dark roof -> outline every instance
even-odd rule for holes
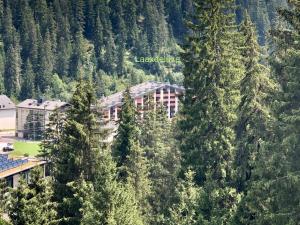
[[[173,88],[179,91],[180,92],[184,92],[184,87],[168,83],[150,81],[131,87],[130,90],[131,96],[134,98],[153,92],[158,89],[163,88],[169,88],[167,87]],[[100,103],[102,107],[107,108],[117,105],[118,105],[122,104],[122,100],[123,92],[119,92],[112,95],[100,99]]]
[[[5,95],[0,95],[0,110],[13,109],[15,109],[15,104]]]
[[[69,103],[58,101],[44,101],[39,103],[39,101],[34,99],[27,99],[25,100],[16,106],[19,108],[37,109],[46,110],[52,111],[58,108],[69,105],[67,104]]]

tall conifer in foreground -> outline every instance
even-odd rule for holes
[[[58,203],[58,215],[60,219],[60,224],[79,224],[81,217],[79,210],[82,203],[74,201],[74,192],[69,183],[76,181],[81,177],[87,181],[93,181],[94,179],[97,168],[97,162],[99,151],[100,142],[97,131],[98,127],[96,122],[95,113],[93,107],[95,103],[95,97],[93,88],[90,82],[80,79],[75,92],[70,103],[71,105],[67,112],[62,124],[56,124],[56,129],[49,129],[50,134],[46,134],[46,137],[54,138],[55,142],[50,143],[46,139],[42,154],[50,158],[53,165],[54,187],[54,198]]]
[[[184,65],[184,84],[186,91],[179,123],[182,158],[182,164],[184,172],[190,167],[196,173],[195,182],[202,187],[204,191],[201,197],[201,205],[198,211],[201,224],[229,224],[238,201],[238,196],[233,185],[233,171],[232,167],[235,151],[235,135],[233,127],[236,120],[236,110],[239,100],[238,84],[244,69],[240,62],[241,57],[238,49],[240,40],[232,13],[234,1],[230,0],[200,0],[195,2],[195,15],[189,26],[191,34],[188,38],[182,57]]]
[[[82,190],[78,190],[85,199],[82,209],[83,219],[82,217],[81,225],[97,224],[118,225],[129,225],[134,224],[139,225],[143,224],[137,201],[135,200],[134,191],[132,186],[117,181],[117,170],[115,162],[113,162],[110,151],[101,151],[101,155],[99,159],[99,166],[94,183],[94,187],[92,190],[84,181]],[[90,191],[87,195],[86,191]]]
[[[274,97],[276,86],[275,82],[270,77],[269,71],[267,67],[260,63],[262,59],[254,27],[249,16],[246,11],[240,30],[244,37],[244,45],[242,53],[246,71],[241,83],[241,93],[242,97],[238,109],[238,120],[236,125],[237,143],[237,150],[235,159],[236,181],[236,186],[239,192],[243,194],[242,200],[238,206],[237,215],[236,213],[234,224],[246,224],[254,219],[254,212],[248,202],[249,198],[247,195],[249,190],[256,181],[257,177],[254,172],[258,163],[261,159],[262,153],[267,146],[274,140],[274,124],[275,120],[274,115],[271,110],[272,101]]]
[[[30,182],[28,185],[22,177],[19,186],[15,189],[11,190],[11,194],[9,197],[8,206],[7,210],[12,224],[15,225],[27,225],[31,224],[38,225],[43,225],[56,224],[56,204],[52,201],[53,193],[51,179],[43,178],[43,174],[41,168],[36,168],[30,171]]]
[[[298,224],[300,220],[299,212],[300,192],[299,172],[300,170],[299,162],[300,158],[300,132],[299,127],[300,115],[299,111],[300,105],[300,76],[300,68],[299,64],[300,60],[300,47],[299,43],[300,37],[300,5],[298,1],[291,1],[293,8],[290,10],[279,10],[282,17],[294,29],[290,30],[275,29],[271,31],[274,51],[271,56],[270,60],[272,71],[279,82],[282,91],[276,101],[276,116],[278,121],[276,128],[276,139],[268,146],[261,153],[254,172],[255,180],[251,184],[246,201],[249,209],[245,213],[251,213],[250,222],[247,219],[243,224],[279,225],[284,224]]]
[[[168,210],[172,203],[175,197],[174,194],[177,182],[177,177],[180,166],[180,155],[174,139],[174,127],[172,122],[167,117],[165,106],[161,105],[155,107],[153,102],[148,100],[144,105],[145,110],[143,119],[141,122],[141,135],[140,139],[141,145],[145,152],[149,163],[149,179],[151,180],[152,188],[152,192],[150,198],[150,202],[152,209],[151,224],[161,224],[162,222],[169,214]]]
[[[241,32],[244,37],[244,42],[242,54],[245,67],[245,74],[240,85],[241,97],[241,101],[238,108],[238,120],[236,126],[237,151],[236,154],[235,162],[237,177],[237,189],[241,192],[246,191],[247,182],[251,177],[251,172],[261,145],[271,137],[271,133],[272,119],[269,105],[271,104],[271,94],[275,89],[275,83],[270,77],[268,68],[259,62],[262,60],[260,49],[255,32],[255,28],[247,12],[246,11],[245,18],[240,28]]]
[[[140,132],[138,121],[136,107],[135,109],[134,101],[130,94],[130,90],[131,89],[127,88],[123,95],[123,102],[117,134],[113,148],[113,153],[116,158],[119,176],[119,180],[124,182],[128,182],[133,188],[135,193],[135,197],[138,202],[141,209],[143,213],[145,220],[148,220],[150,212],[149,200],[150,188],[149,174],[148,163],[143,150],[140,144],[139,138]]]

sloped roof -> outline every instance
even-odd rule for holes
[[[52,111],[58,108],[68,105],[68,103],[60,101],[53,101],[47,100],[40,103],[39,102],[38,100],[32,99],[27,99],[17,105],[18,108],[22,108],[35,109],[45,110]]]
[[[132,98],[134,98],[153,92],[158,89],[163,88],[169,88],[167,87],[173,88],[179,91],[180,92],[184,92],[184,87],[176,85],[173,85],[169,83],[168,83],[150,81],[137,85],[136,85],[130,88],[130,90]],[[103,97],[100,101],[101,106],[105,108],[109,108],[113,106],[122,104],[122,100],[123,92],[119,92],[112,95],[105,97]]]
[[[0,110],[13,109],[15,109],[15,104],[5,95],[0,95]]]

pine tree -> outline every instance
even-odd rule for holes
[[[57,42],[57,46],[56,53],[57,51],[56,58],[56,65],[55,63],[56,72],[61,76],[65,76],[69,75],[69,61],[72,49],[71,48],[71,42],[70,25],[68,19],[69,18],[64,17],[60,11],[58,11],[58,19],[57,17],[58,22],[58,26],[57,31],[58,29]]]
[[[18,44],[17,43],[14,45],[10,45],[6,53],[6,59],[4,75],[4,84],[7,96],[13,96],[17,97],[19,95],[20,89],[20,85],[21,67],[20,48]]]
[[[237,32],[234,16],[232,14],[233,1],[223,1],[209,0],[207,1],[197,1],[195,5],[195,16],[189,24],[191,34],[185,47],[182,57],[184,65],[184,84],[186,91],[179,123],[180,134],[179,138],[181,145],[183,172],[190,168],[196,173],[195,178],[196,183],[202,187],[204,191],[201,197],[201,202],[199,213],[203,219],[202,223],[213,224],[229,224],[233,215],[239,196],[233,186],[233,170],[232,166],[235,150],[235,136],[233,126],[236,120],[236,110],[239,100],[239,91],[237,87],[243,71],[243,67],[239,50],[240,36]]]
[[[73,51],[70,58],[69,69],[70,69],[69,72],[72,77],[79,78],[80,76],[80,71],[82,67],[83,63],[83,52],[84,54],[83,45],[83,37],[81,31],[77,31],[74,38],[74,43],[72,47]]]
[[[150,202],[152,210],[151,224],[160,224],[165,216],[169,213],[168,210],[174,199],[174,194],[177,181],[177,174],[179,169],[180,159],[178,150],[174,141],[173,127],[166,115],[165,107],[161,105],[154,107],[153,102],[149,99],[144,105],[144,116],[141,122],[141,134],[140,140],[142,148],[145,150],[147,158],[149,162],[149,179],[151,180],[152,188],[152,192],[150,198]]]
[[[5,179],[0,179],[0,213],[3,213],[5,209],[6,201],[7,200],[5,196],[8,191],[7,182]]]
[[[7,51],[10,45],[14,43],[13,41],[14,37],[16,31],[14,26],[13,25],[11,9],[10,8],[8,4],[4,9],[3,26],[3,36],[4,48],[5,52]]]
[[[83,218],[81,223],[82,225],[95,224],[105,224],[112,225],[114,224],[119,225],[123,224],[128,225],[134,224],[143,225],[142,220],[138,206],[134,196],[134,192],[130,185],[117,182],[117,170],[116,165],[113,161],[109,151],[106,150],[102,152],[99,162],[99,167],[94,184],[94,188],[91,195],[89,200],[84,203],[83,208]]]
[[[139,138],[139,131],[137,118],[137,114],[133,99],[131,97],[129,87],[123,94],[123,104],[121,109],[120,120],[117,132],[117,136],[114,143],[113,148],[113,152],[115,157],[117,161],[117,165],[119,173],[119,179],[125,183],[127,182],[133,186],[135,192],[135,196],[142,210],[146,220],[148,216],[145,214],[149,214],[149,202],[148,200],[151,189],[150,188],[150,182],[148,178],[149,174],[147,162],[144,152],[140,145]]]
[[[56,135],[54,143],[46,142],[44,146],[44,153],[48,153],[53,165],[53,175],[55,180],[54,185],[54,197],[58,204],[58,215],[60,219],[60,224],[78,224],[80,220],[80,215],[79,210],[81,206],[80,202],[74,200],[74,193],[70,183],[78,180],[81,175],[87,182],[94,180],[95,173],[97,169],[96,165],[99,149],[98,150],[99,143],[98,130],[94,111],[92,107],[95,102],[94,90],[90,82],[84,81],[81,79],[78,84],[75,92],[70,103],[71,106],[62,122],[58,124],[45,136],[51,138]]]
[[[271,114],[269,105],[271,105],[271,93],[275,91],[275,82],[270,78],[268,69],[264,65],[260,64],[261,59],[260,50],[255,33],[255,29],[249,15],[246,13],[240,29],[245,39],[243,53],[245,67],[246,71],[245,75],[241,81],[240,87],[241,95],[242,95],[241,102],[238,108],[238,120],[236,126],[236,132],[238,144],[235,162],[237,174],[237,189],[242,192],[246,190],[247,181],[251,179],[251,171],[258,154],[260,146],[271,138],[271,126],[274,121]]]
[[[96,21],[94,35],[93,39],[94,41],[95,48],[95,52],[97,59],[97,69],[99,69],[99,65],[101,64],[102,55],[103,43],[103,26],[99,16],[98,14]]]
[[[291,1],[293,9],[279,11],[281,15],[291,26],[292,30],[281,29],[272,31],[272,38],[274,51],[270,58],[271,67],[273,72],[280,84],[281,93],[275,98],[275,109],[277,120],[275,128],[276,135],[272,142],[262,148],[257,164],[254,171],[255,180],[251,184],[245,204],[249,209],[246,215],[250,215],[250,219],[246,220],[247,224],[251,223],[256,224],[297,224],[299,220],[299,192],[299,143],[299,100],[299,68],[298,64],[299,58],[299,37],[300,17],[299,19],[300,6],[297,1]]]
[[[36,87],[40,89],[43,93],[48,89],[51,82],[51,80],[53,69],[54,60],[53,56],[52,51],[50,36],[49,32],[46,32],[44,40],[41,36],[39,41],[38,58],[38,63],[36,75]]]
[[[5,93],[4,78],[5,61],[4,59],[5,59],[4,49],[2,39],[0,34],[0,93],[3,94]]]
[[[56,218],[56,214],[55,209],[56,205],[51,201],[53,193],[51,189],[51,185],[49,181],[42,178],[42,172],[39,168],[31,171],[30,178],[30,184],[27,184],[24,179],[21,179],[18,187],[14,190],[12,190],[9,203],[8,212],[9,216],[13,225],[26,225],[33,224],[37,225],[48,224],[52,224]]]
[[[34,20],[32,11],[30,7],[29,6],[27,1],[24,1],[24,5],[22,6],[21,15],[20,36],[20,41],[22,44],[22,49],[21,53],[23,61],[24,60],[28,60],[26,59],[30,58],[31,62],[37,63],[38,47],[38,42],[37,44],[38,37],[36,29],[36,25]]]
[[[195,185],[194,180],[194,173],[190,170],[185,173],[185,180],[180,183],[176,189],[176,194],[178,197],[178,202],[171,207],[170,208],[170,217],[166,220],[166,224],[171,225],[190,225],[199,224],[197,212],[199,205],[200,196],[203,190]]]
[[[117,167],[121,167],[125,165],[128,159],[129,154],[134,141],[136,142],[138,137],[138,132],[137,114],[134,103],[133,99],[131,97],[129,88],[127,88],[124,93],[123,96],[123,103],[121,112],[120,116],[120,120],[117,134],[113,148],[114,156],[116,157],[117,161]],[[126,176],[126,174],[123,175]]]
[[[33,71],[32,65],[29,59],[27,59],[27,63],[26,64],[23,72],[22,75],[23,83],[22,81],[20,96],[21,99],[31,99],[35,97],[35,86],[34,88],[35,75]]]

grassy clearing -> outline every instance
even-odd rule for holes
[[[35,156],[39,153],[40,147],[40,142],[28,142],[16,141],[13,145],[15,150],[10,153],[11,156],[25,156],[23,155]]]

